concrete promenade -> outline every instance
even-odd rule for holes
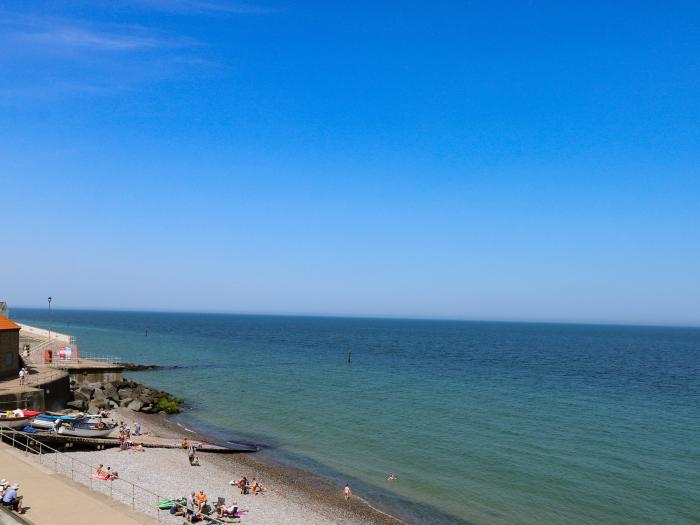
[[[127,506],[112,499],[105,495],[92,491],[79,483],[70,480],[37,463],[19,451],[6,444],[0,442],[0,477],[20,484],[19,494],[24,496],[24,504],[29,510],[22,516],[36,525],[93,525],[97,522],[101,525],[152,525],[159,523],[154,519],[133,511]]]

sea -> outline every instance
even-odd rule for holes
[[[278,461],[315,472],[341,487],[346,483],[369,503],[412,524],[619,524],[700,524],[700,328],[689,328],[210,314],[52,310],[51,328],[76,336],[80,353],[119,357],[122,361],[161,365],[167,368],[130,374],[132,378],[186,399],[185,413],[176,417],[186,425],[206,428],[221,438],[256,444]],[[12,319],[48,328],[48,311],[14,308]]]

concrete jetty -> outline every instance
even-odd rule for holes
[[[20,408],[38,410],[61,410],[71,398],[70,381],[79,384],[85,383],[119,381],[123,379],[123,366],[115,359],[79,356],[77,344],[73,336],[20,323],[11,323],[16,327],[20,327],[18,340],[14,344],[17,357],[29,371],[24,384],[20,384],[16,370],[8,377],[0,381],[0,411]]]

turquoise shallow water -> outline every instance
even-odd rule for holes
[[[54,329],[77,335],[80,351],[119,356],[127,361],[180,366],[184,368],[136,373],[135,378],[186,398],[194,416],[234,437],[264,443],[276,457],[321,473],[341,485],[349,479],[359,494],[404,518],[420,523],[531,524],[669,524],[700,523],[700,329],[529,324],[113,312],[57,311],[53,316]],[[13,309],[13,319],[46,326],[45,311]],[[400,478],[393,484],[384,479],[392,471]],[[353,363],[347,364],[347,348],[353,349]]]

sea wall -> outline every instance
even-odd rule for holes
[[[69,375],[67,375],[41,385],[44,395],[44,410],[53,411],[57,411],[63,409],[72,396],[70,385]]]
[[[45,404],[44,391],[41,387],[27,391],[7,393],[0,395],[0,411],[13,410],[17,408],[42,411],[45,410]]]
[[[69,372],[71,381],[78,385],[97,383],[106,383],[123,381],[123,368],[118,366],[106,368],[102,367],[88,368],[90,367],[81,366],[81,368],[72,368],[66,367]]]

